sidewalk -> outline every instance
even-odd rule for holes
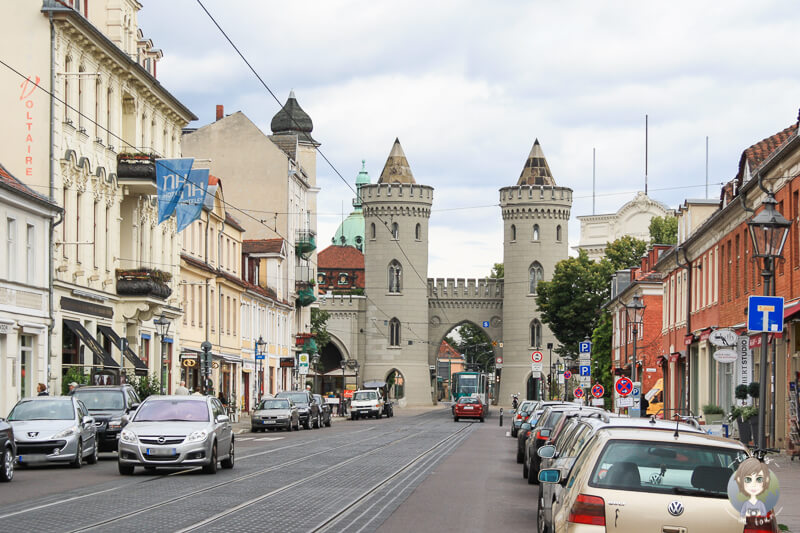
[[[776,510],[779,524],[785,524],[791,532],[800,533],[800,508],[797,504],[800,500],[800,460],[791,461],[789,456],[783,454],[779,456],[771,456],[770,468],[778,478],[780,483],[780,498]]]

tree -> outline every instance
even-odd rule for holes
[[[536,303],[541,314],[542,321],[546,323],[561,345],[555,350],[561,355],[576,354],[578,350],[578,343],[582,341],[594,331],[600,317],[599,309],[609,293],[609,263],[596,263],[590,260],[585,250],[580,250],[578,257],[571,257],[561,261],[556,265],[552,280],[539,282],[537,289]]]
[[[663,217],[653,217],[650,222],[649,229],[651,240],[651,244],[663,244],[672,245],[677,244],[677,235],[678,221],[677,217],[668,215]]]
[[[604,398],[605,404],[605,408],[610,409],[611,405],[612,389],[614,380],[611,374],[612,330],[612,318],[610,314],[604,311],[601,315],[599,322],[592,335],[592,375],[594,380],[602,384],[606,392]]]
[[[468,364],[473,363],[478,366],[484,371],[491,367],[490,362],[494,361],[494,352],[491,344],[491,340],[482,328],[470,323],[464,323],[456,328],[460,340],[457,341],[451,336],[444,337],[457,351],[465,356],[465,359]]]
[[[504,278],[504,263],[495,263],[492,268],[489,278],[501,279]]]
[[[326,329],[327,322],[330,317],[330,313],[326,311],[316,308],[311,308],[311,333],[314,335],[318,350],[321,351],[330,341],[330,334]]]
[[[606,245],[605,256],[604,261],[608,262],[611,270],[609,274],[609,281],[611,276],[615,271],[633,267],[641,264],[641,258],[647,252],[648,243],[642,240],[629,236],[624,236]]]

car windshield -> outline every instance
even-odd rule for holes
[[[470,397],[463,397],[459,399],[458,403],[461,404],[478,404],[480,403],[478,399]]]
[[[290,405],[289,400],[285,399],[270,399],[262,401],[258,408],[259,410],[276,409],[290,409]]]
[[[179,421],[187,422],[208,421],[209,417],[208,408],[205,400],[156,400],[152,401],[146,401],[140,406],[134,419],[135,422],[146,422]]]
[[[360,392],[356,392],[353,397],[353,400],[372,400],[377,399],[377,393],[373,391],[364,391]]]
[[[12,410],[8,417],[8,421],[54,420],[71,420],[75,418],[75,411],[71,401],[53,399],[54,400],[25,401],[18,403]]]
[[[278,394],[279,398],[289,399],[296,404],[308,404],[308,397],[306,393],[302,392],[282,392]]]
[[[97,410],[121,410],[125,408],[123,392],[115,390],[105,390],[77,389],[73,395],[81,400],[90,411]]]
[[[596,463],[589,485],[596,487],[642,492],[653,492],[727,498],[728,482],[734,471],[732,466],[742,452],[741,450],[684,443],[614,440],[608,442]]]

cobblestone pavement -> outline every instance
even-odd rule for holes
[[[137,471],[136,475],[3,505],[0,494],[0,531],[101,531],[113,528],[115,533],[149,531],[342,531],[374,531],[428,474],[433,468],[472,433],[472,424],[452,424],[448,410],[440,408],[388,419],[364,421],[338,421],[333,429],[270,433],[242,433],[238,435],[237,460],[234,470],[221,470],[215,475],[204,475],[197,469],[159,471],[155,474]],[[95,466],[87,466],[82,470],[54,469],[30,475],[77,476]],[[116,461],[106,461],[106,468],[116,467]]]

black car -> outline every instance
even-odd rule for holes
[[[321,395],[317,394],[312,394],[317,403],[320,407],[321,419],[321,424],[327,427],[331,426],[332,409],[330,404],[326,404],[323,399]]]
[[[310,392],[306,391],[283,391],[276,394],[274,398],[285,398],[291,400],[296,406],[298,410],[300,422],[305,429],[320,428],[322,424],[322,416],[320,406]]]
[[[94,419],[97,432],[98,451],[105,452],[117,451],[119,434],[128,421],[128,415],[134,411],[140,404],[140,399],[132,386],[128,384],[116,386],[83,386],[74,390],[72,394],[83,402]]]
[[[0,464],[0,482],[7,482],[12,480],[14,473],[14,468],[16,457],[16,446],[12,427],[3,419],[0,419],[0,450],[2,453],[2,464]]]

